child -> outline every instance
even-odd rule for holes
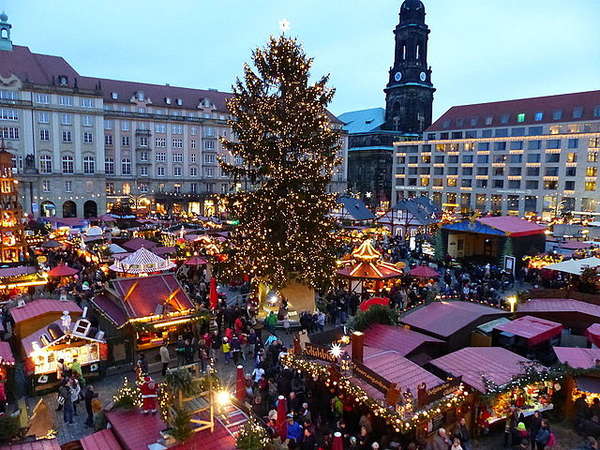
[[[453,443],[450,449],[451,450],[463,450],[463,448],[460,443],[460,439],[458,438],[454,438]]]

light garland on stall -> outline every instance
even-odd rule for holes
[[[414,411],[410,408],[400,408],[400,412],[393,408],[385,406],[373,399],[361,388],[352,382],[350,378],[342,375],[338,380],[332,380],[329,367],[314,361],[307,360],[292,354],[286,354],[281,357],[283,365],[302,371],[312,377],[321,380],[328,387],[335,387],[361,405],[368,408],[376,417],[380,417],[397,432],[404,433],[410,431],[439,414],[444,410],[460,406],[468,399],[469,393],[461,384],[460,392],[449,398],[444,398],[433,402],[418,411]],[[409,415],[404,417],[403,413]]]

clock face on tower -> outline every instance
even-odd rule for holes
[[[397,82],[401,81],[402,77],[402,73],[398,71],[398,72],[395,73],[394,78],[396,82]]]
[[[427,81],[426,80],[426,74],[425,72],[421,72],[420,75],[420,80],[423,82]]]

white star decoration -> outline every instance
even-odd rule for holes
[[[286,19],[285,18],[281,20],[280,19],[279,24],[280,30],[284,33],[290,30],[290,22]]]

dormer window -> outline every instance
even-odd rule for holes
[[[58,78],[59,85],[64,86],[68,85],[68,77],[64,75],[60,75]]]
[[[171,103],[171,98],[167,97],[165,97],[165,103],[170,105]]]
[[[180,98],[179,97],[176,101],[177,105],[181,106],[183,104],[183,100]]]
[[[118,93],[116,92],[111,92],[111,98],[114,100],[118,99]]]

